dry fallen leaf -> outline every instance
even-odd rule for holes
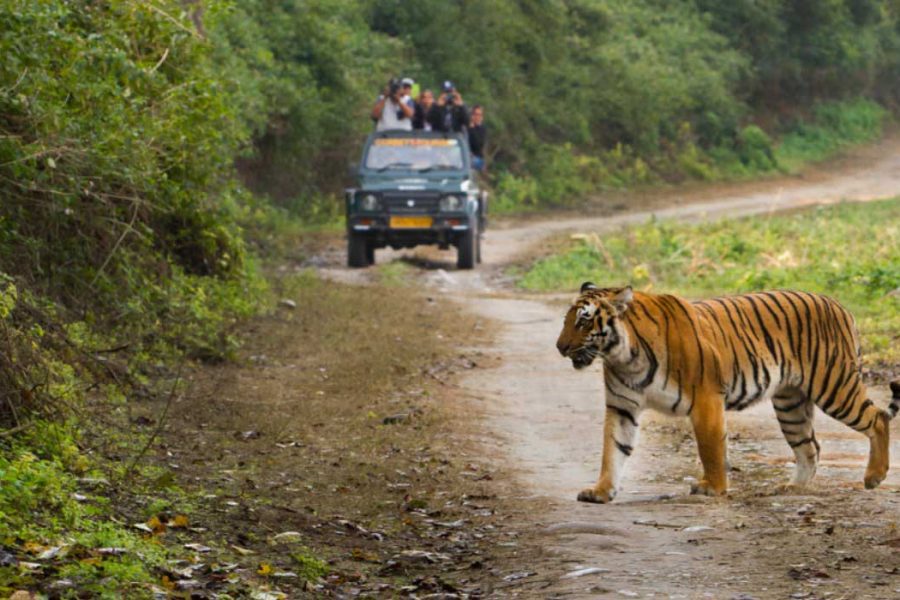
[[[185,515],[177,515],[168,522],[168,527],[173,528],[187,528],[189,524],[189,518]]]
[[[41,554],[51,548],[45,545],[30,541],[23,543],[23,549],[28,553],[37,555]]]
[[[151,530],[153,534],[158,535],[164,533],[166,530],[166,524],[161,521],[157,516],[154,516],[148,520],[146,524]]]

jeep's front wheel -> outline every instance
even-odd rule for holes
[[[458,243],[457,260],[457,269],[473,269],[476,263],[478,250],[478,240],[477,221],[473,220],[468,230],[466,230],[460,238]]]
[[[364,236],[352,232],[348,232],[348,239],[347,262],[349,268],[361,268],[369,266],[370,262],[369,257],[369,245]]]

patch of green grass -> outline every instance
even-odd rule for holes
[[[411,269],[409,264],[399,261],[393,261],[393,262],[381,264],[377,266],[379,282],[383,285],[393,287],[404,286],[410,277]]]
[[[886,110],[872,100],[860,99],[818,104],[814,109],[814,119],[810,122],[798,121],[782,138],[780,143],[775,150],[775,157],[780,168],[788,172],[793,172],[808,163],[824,160],[851,146],[874,141],[881,135],[889,114]]]
[[[893,361],[900,359],[900,345],[895,341],[900,333],[900,296],[890,293],[900,288],[900,198],[876,202],[822,207],[796,214],[722,221],[698,225],[652,222],[609,235],[586,234],[575,238],[566,251],[539,261],[518,280],[522,288],[539,291],[575,291],[585,279],[601,285],[631,284],[642,290],[675,293],[695,298],[765,289],[792,288],[832,295],[850,309],[857,318],[863,337],[864,351],[870,359]]]
[[[325,576],[329,571],[327,563],[304,550],[295,552],[291,555],[296,564],[295,568],[298,576],[302,579],[308,581],[315,581],[320,578]]]
[[[0,545],[17,555],[20,561],[40,563],[40,570],[21,568],[0,570],[0,594],[9,594],[17,589],[38,587],[49,572],[56,579],[69,578],[79,592],[102,598],[114,598],[128,590],[128,598],[149,596],[149,587],[140,588],[157,581],[154,570],[164,566],[167,552],[158,544],[141,536],[127,525],[111,517],[107,498],[79,488],[78,478],[92,473],[86,472],[87,460],[79,453],[75,441],[63,426],[42,422],[34,422],[25,445],[17,443],[0,453]]]

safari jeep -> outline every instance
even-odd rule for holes
[[[385,131],[373,133],[366,141],[360,165],[351,169],[358,180],[359,187],[346,190],[346,217],[348,248],[348,267],[364,267],[374,264],[374,250],[390,246],[395,249],[426,245],[438,245],[442,250],[454,245],[457,249],[457,267],[471,270],[480,259],[481,236],[486,224],[487,193],[479,189],[471,169],[471,158],[467,140],[463,134],[416,131]]]

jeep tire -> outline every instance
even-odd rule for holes
[[[477,230],[477,220],[470,220],[470,227],[462,235],[459,239],[457,246],[457,269],[473,269],[476,265],[478,250],[478,242],[479,234]]]
[[[349,268],[361,268],[369,266],[370,262],[369,257],[369,245],[364,236],[352,232],[348,232],[348,240],[347,263]]]

